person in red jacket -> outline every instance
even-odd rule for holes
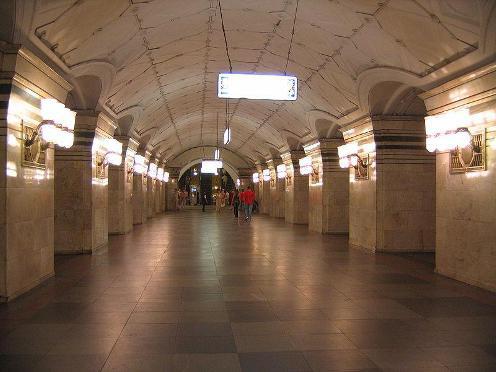
[[[255,193],[251,190],[251,186],[248,186],[246,191],[244,192],[243,196],[243,200],[245,208],[245,220],[250,221],[251,221],[252,210],[255,197]]]

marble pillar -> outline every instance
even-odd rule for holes
[[[134,177],[133,173],[134,157],[137,149],[138,143],[131,138],[125,137],[116,137],[123,145],[123,163],[119,166],[109,165],[109,234],[125,234],[131,231],[133,227],[133,183]]]
[[[72,89],[71,85],[57,74],[27,49],[0,42],[0,217],[0,302],[9,301],[33,288],[54,274],[54,149],[52,145],[38,153],[38,142],[28,148],[24,148],[25,140],[41,121],[40,112],[41,98],[54,98],[61,102],[65,102],[68,91]]]
[[[267,165],[269,169],[271,174],[270,189],[270,203],[269,216],[279,218],[284,218],[285,202],[285,178],[277,178],[277,166],[283,163],[281,159],[272,159],[267,161]]]
[[[166,201],[168,211],[176,211],[177,209],[176,201],[177,197],[178,186],[177,184],[179,177],[180,168],[174,167],[170,167],[166,170],[169,172],[169,181],[167,184],[167,194],[166,198],[167,202]]]
[[[350,187],[350,243],[363,249],[383,252],[434,251],[435,221],[435,158],[425,150],[425,132],[423,118],[403,116],[379,117],[364,119],[351,130],[345,130],[344,135],[347,142],[357,141],[360,150],[359,155],[370,163],[368,179],[363,180],[355,178],[355,168],[349,169]]]
[[[148,210],[147,207],[148,203],[147,198],[147,180],[148,178],[146,174],[136,174],[136,172],[133,176],[133,196],[132,200],[133,210],[133,225],[142,224],[147,223],[147,214]]]
[[[304,151],[293,151],[283,154],[282,157],[283,161],[286,166],[287,175],[285,181],[285,221],[289,223],[300,224],[308,224],[309,183],[309,175],[301,175],[299,168],[299,159],[305,156]]]
[[[309,201],[308,210],[309,214],[308,221],[310,230],[323,233],[336,234],[347,234],[349,226],[348,212],[349,194],[348,170],[344,170],[339,167],[339,160],[337,154],[337,148],[344,141],[336,139],[322,139],[317,142],[304,148],[306,155],[311,156],[314,169],[314,173],[309,176]]]
[[[106,248],[108,241],[108,219],[109,215],[108,200],[108,165],[101,167],[97,167],[97,158],[104,156],[107,152],[106,139],[112,138],[116,125],[114,121],[105,114],[91,111],[79,111],[76,117],[75,134],[75,145],[69,149],[57,148],[55,152],[55,252],[59,254],[70,254],[93,253],[100,249]]]
[[[450,169],[450,154],[446,152],[436,153],[436,271],[449,277],[496,292],[496,80],[496,63],[492,63],[433,89],[421,95],[426,105],[429,115],[441,114],[451,110],[469,109],[470,121],[467,126],[471,133],[485,135],[485,144],[482,146],[485,152],[485,164],[483,169],[457,173]]]

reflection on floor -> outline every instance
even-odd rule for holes
[[[92,256],[57,257],[57,277],[8,305],[0,305],[0,370],[49,370],[72,371],[84,370],[259,371],[397,370],[426,371],[463,370],[496,370],[496,295],[433,274],[429,265],[394,255],[373,255],[347,248],[347,238],[308,233],[306,227],[289,225],[280,220],[257,215],[252,223],[238,226],[228,210],[220,217],[212,211],[187,210],[158,217],[127,235],[111,238],[108,252]]]

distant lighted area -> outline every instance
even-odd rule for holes
[[[293,76],[277,75],[238,74],[233,74],[224,73],[219,74],[218,85],[218,98],[238,98],[293,101],[297,99],[297,78]]]

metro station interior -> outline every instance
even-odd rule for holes
[[[0,0],[0,371],[496,371],[496,0]],[[230,203],[217,212],[211,206],[203,212],[195,193],[206,192],[209,200],[221,189],[253,189],[258,208],[252,219],[235,218]],[[177,194],[181,188],[189,192],[190,204],[178,211]]]

